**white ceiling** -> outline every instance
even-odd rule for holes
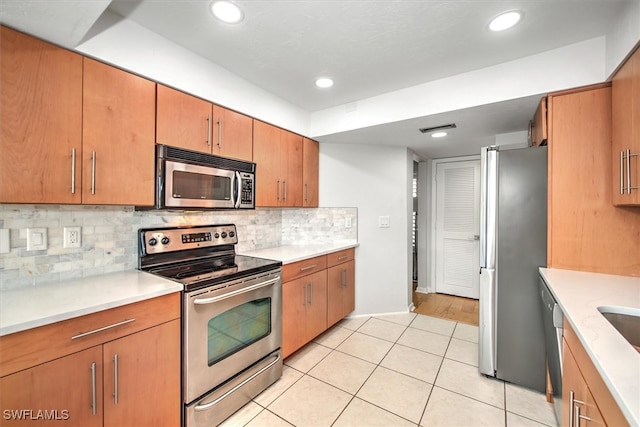
[[[209,0],[58,0],[46,2],[39,0],[1,0],[0,19],[7,24],[66,46],[75,47],[89,30],[92,21],[99,27],[99,17],[105,8],[185,47],[283,99],[312,112],[348,103],[442,78],[502,63],[604,35],[626,2],[621,0],[413,0],[300,0],[237,0],[245,15],[244,22],[235,26],[218,22],[208,11]],[[534,97],[320,137],[320,142],[385,143],[394,141],[430,158],[477,153],[480,146],[493,143],[496,134],[524,131],[540,97]],[[425,147],[425,138],[415,129],[454,121],[458,126],[455,138]],[[491,33],[486,29],[490,19],[503,11],[517,9],[524,11],[524,19],[517,27],[502,33]],[[335,86],[328,90],[319,90],[312,84],[319,75],[335,78]],[[45,14],[35,12],[36,7],[48,8]]]

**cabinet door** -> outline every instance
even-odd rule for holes
[[[637,50],[614,76],[612,80],[612,179],[613,187],[612,192],[614,205],[640,205],[640,179],[640,70],[640,50]],[[628,154],[638,154],[627,159]]]
[[[213,110],[214,123],[216,131],[212,136],[212,153],[219,156],[249,161],[253,161],[253,119],[242,114],[214,105]]]
[[[280,200],[282,191],[282,187],[280,155],[281,148],[280,139],[281,129],[254,119],[253,160],[256,164],[256,207],[276,207],[280,205]]]
[[[280,168],[282,176],[283,185],[281,202],[281,206],[290,207],[303,207],[303,170],[302,165],[303,161],[302,140],[302,136],[286,131],[281,131],[281,149]]]
[[[307,290],[305,277],[283,283],[282,308],[282,325],[283,329],[282,334],[282,346],[283,358],[287,357],[300,348],[306,343],[305,331],[306,319]]]
[[[148,205],[154,204],[154,174],[155,162],[154,147],[155,111],[155,83],[126,72],[84,57],[83,114],[83,189],[82,198],[83,204]]]
[[[319,179],[319,146],[318,142],[311,140],[307,138],[303,138],[303,207],[318,207]]]
[[[327,293],[328,297],[327,308],[327,326],[329,327],[336,323],[355,309],[355,291],[354,286],[355,282],[354,261],[350,261],[331,267],[327,271]]]
[[[68,204],[81,202],[80,179],[82,156],[82,57],[79,55],[1,26],[0,31],[0,111],[0,203],[61,203]],[[75,190],[72,184],[75,180]]]
[[[57,426],[66,424],[77,426],[101,426],[103,419],[102,390],[103,386],[102,375],[102,346],[96,346],[80,352],[9,375],[0,379],[0,394],[2,398],[1,409],[3,417],[2,426]],[[8,410],[9,419],[5,418]],[[37,422],[31,419],[37,417]]]
[[[327,270],[323,270],[302,278],[307,287],[306,326],[305,333],[307,343],[314,338],[319,335],[327,329]]]
[[[148,426],[179,426],[181,417],[180,378],[180,321],[177,319],[105,344],[104,349],[104,391],[105,406],[104,425],[116,427],[125,425]]]
[[[212,115],[212,103],[177,90],[157,84],[156,141],[158,143],[211,154],[212,148],[213,129],[214,121]]]

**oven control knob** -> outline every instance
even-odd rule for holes
[[[168,244],[170,240],[169,239],[169,238],[165,236],[161,238],[161,243],[164,245]]]
[[[231,231],[229,233],[229,237],[233,238],[234,236],[235,238],[235,232]]]
[[[148,240],[148,244],[151,246],[155,246],[158,243],[156,238],[154,237],[153,237]]]
[[[222,231],[221,236],[223,239],[227,237],[227,233],[226,232],[223,232]]]
[[[217,240],[220,236],[220,234],[216,232],[214,235],[214,236]]]

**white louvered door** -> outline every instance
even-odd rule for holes
[[[472,160],[437,164],[436,175],[436,280],[435,288],[437,292],[477,299],[479,298],[479,243],[480,161]]]

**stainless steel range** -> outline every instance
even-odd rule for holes
[[[144,229],[139,230],[139,269],[178,281],[184,285],[183,304],[183,397],[186,426],[209,426],[218,424],[278,379],[282,373],[281,345],[282,329],[282,299],[281,262],[235,254],[235,246],[238,241],[235,224]]]

